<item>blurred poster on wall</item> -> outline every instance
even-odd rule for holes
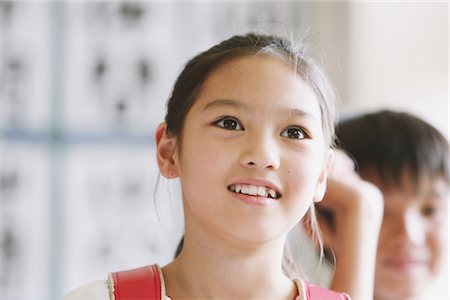
[[[46,130],[49,126],[51,104],[50,106],[51,59],[50,55],[51,49],[51,19],[49,3],[33,3],[2,1],[0,5],[0,128],[27,130],[33,132]]]
[[[48,294],[50,267],[50,221],[51,217],[50,200],[50,171],[49,164],[50,158],[45,148],[41,146],[27,143],[9,143],[0,145],[0,270],[0,299],[32,299],[37,295],[44,297]]]
[[[148,146],[113,148],[102,145],[94,146],[75,146],[67,154],[66,178],[65,182],[67,202],[65,213],[67,239],[65,237],[67,286],[78,286],[89,280],[106,279],[108,272],[121,269],[148,264],[155,262],[166,263],[173,257],[175,247],[180,238],[182,217],[181,210],[181,200],[177,196],[169,200],[161,182],[166,179],[158,178],[154,149]],[[163,192],[154,192],[158,188],[162,188]],[[156,199],[154,195],[163,195]],[[87,273],[92,278],[85,278]]]
[[[171,59],[178,46],[173,41],[174,19],[171,5],[143,2],[75,2],[67,4],[66,34],[65,97],[66,101],[64,113],[65,127],[70,132],[108,133],[123,132],[145,133],[155,125],[156,121],[162,119],[165,102],[168,96],[169,81],[165,81],[168,70],[172,69]]]

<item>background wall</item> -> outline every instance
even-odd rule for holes
[[[170,260],[180,237],[182,221],[176,193],[177,186],[160,179],[157,191],[158,172],[154,162],[153,129],[163,118],[164,105],[176,76],[188,58],[230,35],[255,29],[302,32],[309,31],[341,97],[340,109],[344,116],[385,107],[410,111],[422,116],[448,135],[448,2],[423,3],[341,2],[158,3],[154,2],[21,2],[1,1],[0,6],[0,299],[56,299],[73,288],[89,281],[105,278],[107,272],[155,262],[164,264]],[[428,294],[430,299],[448,299],[448,269]]]
[[[383,108],[409,111],[423,117],[441,130],[448,137],[448,116],[449,112],[448,101],[448,35],[448,23],[449,7],[448,2],[438,1],[431,2],[421,1],[360,1],[342,2],[301,2],[302,9],[299,13],[301,25],[312,26],[318,33],[315,38],[325,52],[324,61],[333,77],[334,82],[341,97],[341,110],[344,115]]]

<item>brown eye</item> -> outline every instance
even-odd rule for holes
[[[295,127],[290,127],[285,130],[280,134],[282,137],[286,137],[292,139],[296,139],[300,140],[305,138],[306,136],[305,132],[303,129]]]
[[[228,130],[243,130],[243,128],[238,121],[234,118],[228,117],[226,117],[221,119],[215,124],[218,125],[218,126]]]
[[[425,216],[430,217],[436,214],[437,213],[437,209],[433,206],[426,206],[422,208],[422,214]]]

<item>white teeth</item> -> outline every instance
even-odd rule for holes
[[[271,188],[268,192],[269,195],[273,198],[277,197],[276,196],[276,191],[272,189]]]
[[[229,188],[230,191],[238,193],[246,194],[254,196],[259,195],[257,196],[267,197],[265,198],[270,197],[275,199],[279,197],[277,197],[277,192],[273,189],[269,189],[261,186],[247,185],[242,185],[239,184],[235,185],[231,185]]]
[[[267,197],[268,194],[265,188],[261,187],[258,187],[257,192],[258,195],[261,196]]]
[[[241,191],[241,193],[248,194],[249,192],[249,187],[247,186],[242,186]]]

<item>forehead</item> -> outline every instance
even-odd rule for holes
[[[294,68],[281,60],[269,55],[246,55],[248,56],[239,57],[225,63],[216,69],[206,80],[201,90],[197,102],[204,103],[213,99],[233,99],[249,103],[265,104],[275,109],[283,106],[305,110],[309,113],[320,119],[321,113],[319,104],[316,95],[303,79],[299,76]]]

